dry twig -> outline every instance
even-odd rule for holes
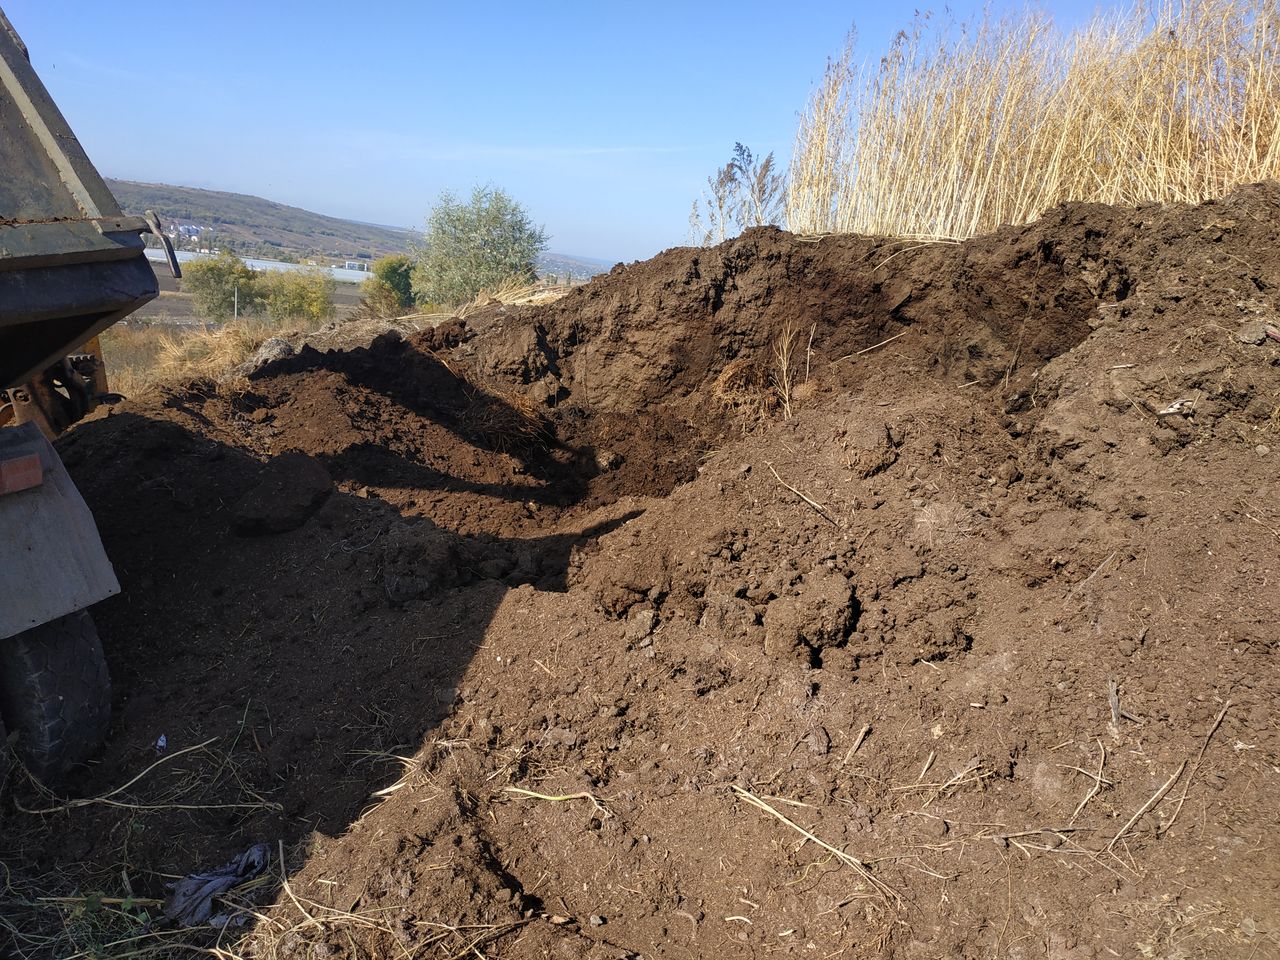
[[[265,802],[218,804],[186,804],[176,803],[136,804],[112,799],[140,781],[158,767],[180,756],[206,748],[218,739],[211,738],[202,743],[179,750],[160,758],[122,785],[106,793],[93,797],[70,800],[53,806],[39,809],[28,809],[15,801],[15,805],[21,812],[31,815],[47,815],[95,805],[116,807],[139,811],[170,810],[261,809],[280,809],[279,804]]]
[[[1103,852],[1110,852],[1116,843],[1120,841],[1138,820],[1157,805],[1185,770],[1188,761],[1184,760],[1170,777],[1134,815],[1126,823],[1121,829],[1108,843]]]
[[[803,500],[829,522],[838,527],[840,526],[839,522],[834,518],[830,514],[822,505],[782,479],[776,470],[770,462],[765,461],[768,468],[780,484]]]
[[[1232,701],[1228,700],[1219,713],[1207,733],[1201,747],[1172,815],[1167,823],[1161,829],[1161,835],[1167,834],[1172,827],[1178,816],[1186,799],[1192,781],[1200,766],[1211,739],[1222,723],[1228,710],[1232,705]]]
[[[868,347],[836,359],[833,363],[837,363],[845,360],[864,355],[886,345],[907,334],[910,330],[908,329]]]
[[[835,856],[837,860],[853,869],[870,885],[875,889],[886,902],[901,903],[901,896],[894,890],[871,874],[864,862],[827,843],[797,824],[755,795],[735,785],[732,789],[734,793],[752,805],[772,816],[806,839]]]
[[[1094,784],[1091,790],[1082,800],[1072,814],[1070,821],[1072,824],[1088,803],[1100,791],[1103,784],[1108,782],[1102,776],[1106,758],[1105,747],[1100,738],[1096,741],[1100,750],[1097,774],[1086,771],[1080,771],[1093,778]],[[1072,767],[1072,769],[1081,769]]]

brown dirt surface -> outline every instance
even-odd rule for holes
[[[243,895],[259,914],[246,928],[188,934],[245,958],[538,957],[1218,958],[1280,956],[1280,728],[1275,717],[1280,611],[1280,341],[1280,184],[1262,183],[1203,206],[1063,206],[1036,223],[955,245],[753,231],[713,249],[677,249],[613,271],[548,306],[485,308],[443,329],[337,349],[307,348],[230,383],[197,382],[145,394],[77,427],[59,447],[98,521],[124,590],[94,610],[115,682],[113,731],[102,757],[49,795],[15,777],[0,845],[8,868],[0,903],[13,957],[67,956],[86,949],[85,895],[116,924],[97,955],[171,943],[141,918],[174,877],[222,863],[258,841],[284,852],[267,881]]]

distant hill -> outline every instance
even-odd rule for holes
[[[108,179],[107,184],[126,213],[139,214],[148,208],[156,212],[165,226],[181,233],[183,249],[217,246],[227,248],[243,255],[268,257],[277,259],[319,257],[338,260],[373,259],[387,254],[407,252],[413,236],[410,230],[373,225],[326,216],[253,196],[185,187]]]
[[[549,252],[538,256],[538,268],[541,275],[561,279],[568,277],[573,281],[583,281],[611,269],[617,262]]]
[[[408,252],[416,234],[411,230],[331,217],[249,195],[178,186],[108,179],[107,183],[126,214],[140,214],[146,209],[154,210],[180,249],[225,248],[243,256],[302,261],[312,259],[329,261],[372,260],[388,254]],[[583,280],[611,268],[612,261],[550,253],[540,258],[539,267],[544,274]]]

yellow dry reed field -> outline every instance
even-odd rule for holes
[[[897,37],[888,55],[873,65],[856,66],[852,34],[841,56],[831,62],[801,119],[794,149],[786,210],[790,230],[811,234],[841,232],[932,239],[963,239],[1008,224],[1029,222],[1059,202],[1084,201],[1129,205],[1145,202],[1198,202],[1223,194],[1239,184],[1280,177],[1280,0],[1160,0],[1120,12],[1100,14],[1083,29],[1064,34],[1045,14],[1031,10],[1000,18],[991,14],[960,28],[923,17]]]

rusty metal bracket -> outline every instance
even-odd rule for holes
[[[125,232],[150,233],[157,237],[162,245],[173,277],[181,278],[181,270],[172,244],[168,236],[164,231],[158,216],[154,211],[147,210],[143,216],[98,217],[90,221],[101,234]]]
[[[178,279],[182,276],[181,269],[172,244],[167,234],[163,231],[157,214],[153,211],[147,210],[144,215],[144,219],[150,232],[159,239],[163,247],[173,278]]]

